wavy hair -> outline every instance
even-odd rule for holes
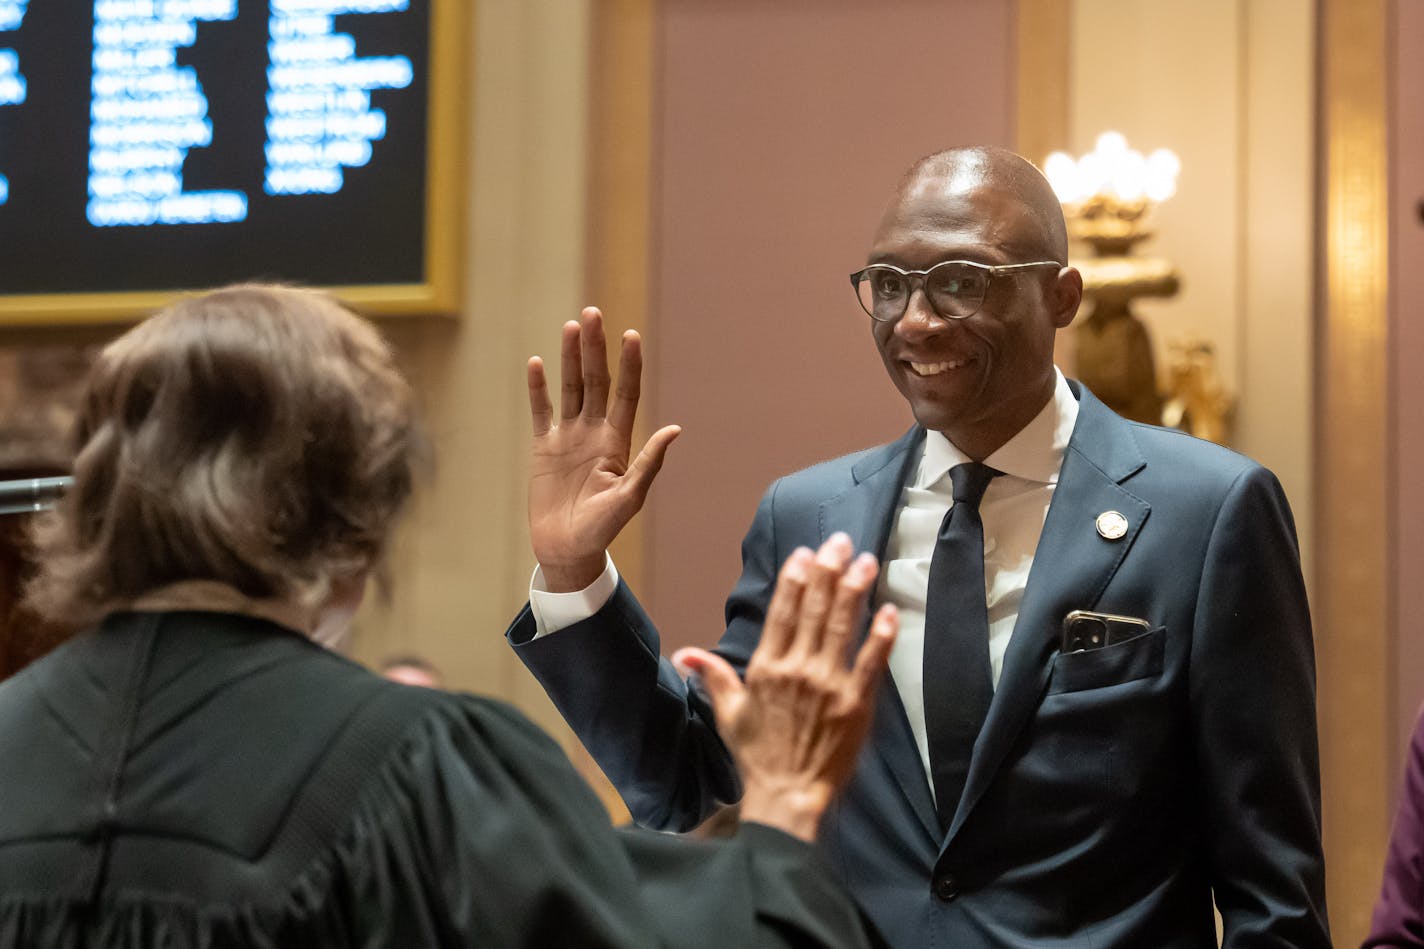
[[[72,436],[74,484],[55,510],[36,521],[34,536],[40,568],[26,590],[29,605],[46,617],[68,624],[88,623],[146,592],[179,580],[222,581],[253,598],[284,597],[313,606],[325,597],[333,578],[378,565],[394,520],[408,499],[425,452],[410,387],[395,366],[390,350],[373,327],[321,292],[280,286],[238,285],[176,302],[105,347],[91,371]]]

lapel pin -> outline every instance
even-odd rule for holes
[[[1096,518],[1096,531],[1104,538],[1108,540],[1117,540],[1122,538],[1126,533],[1129,525],[1126,517],[1118,511],[1110,510],[1102,513]]]

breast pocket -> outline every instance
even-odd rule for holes
[[[1100,688],[1158,676],[1162,671],[1164,662],[1166,627],[1157,627],[1131,639],[1106,647],[1056,655],[1048,687],[1048,695]]]

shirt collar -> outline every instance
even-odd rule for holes
[[[1079,405],[1061,372],[1055,366],[1055,386],[1052,398],[1027,425],[987,458],[983,462],[1005,474],[1040,483],[1055,484],[1079,411]],[[940,432],[928,430],[921,462],[913,483],[914,488],[928,488],[939,480],[954,466],[972,460]]]

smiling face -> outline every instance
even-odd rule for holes
[[[922,426],[944,433],[959,449],[980,461],[1028,424],[1049,401],[1054,388],[1053,347],[1055,331],[1071,322],[1081,298],[1081,279],[1075,270],[1044,268],[993,277],[979,312],[965,319],[949,320],[937,316],[920,290],[913,293],[904,315],[894,323],[873,323],[872,331],[887,370]],[[907,270],[925,270],[945,260],[969,260],[993,266],[1067,258],[1060,211],[1050,189],[1033,167],[1008,151],[975,149],[945,153],[921,164],[907,179],[888,208],[875,237],[867,262],[892,264]]]

